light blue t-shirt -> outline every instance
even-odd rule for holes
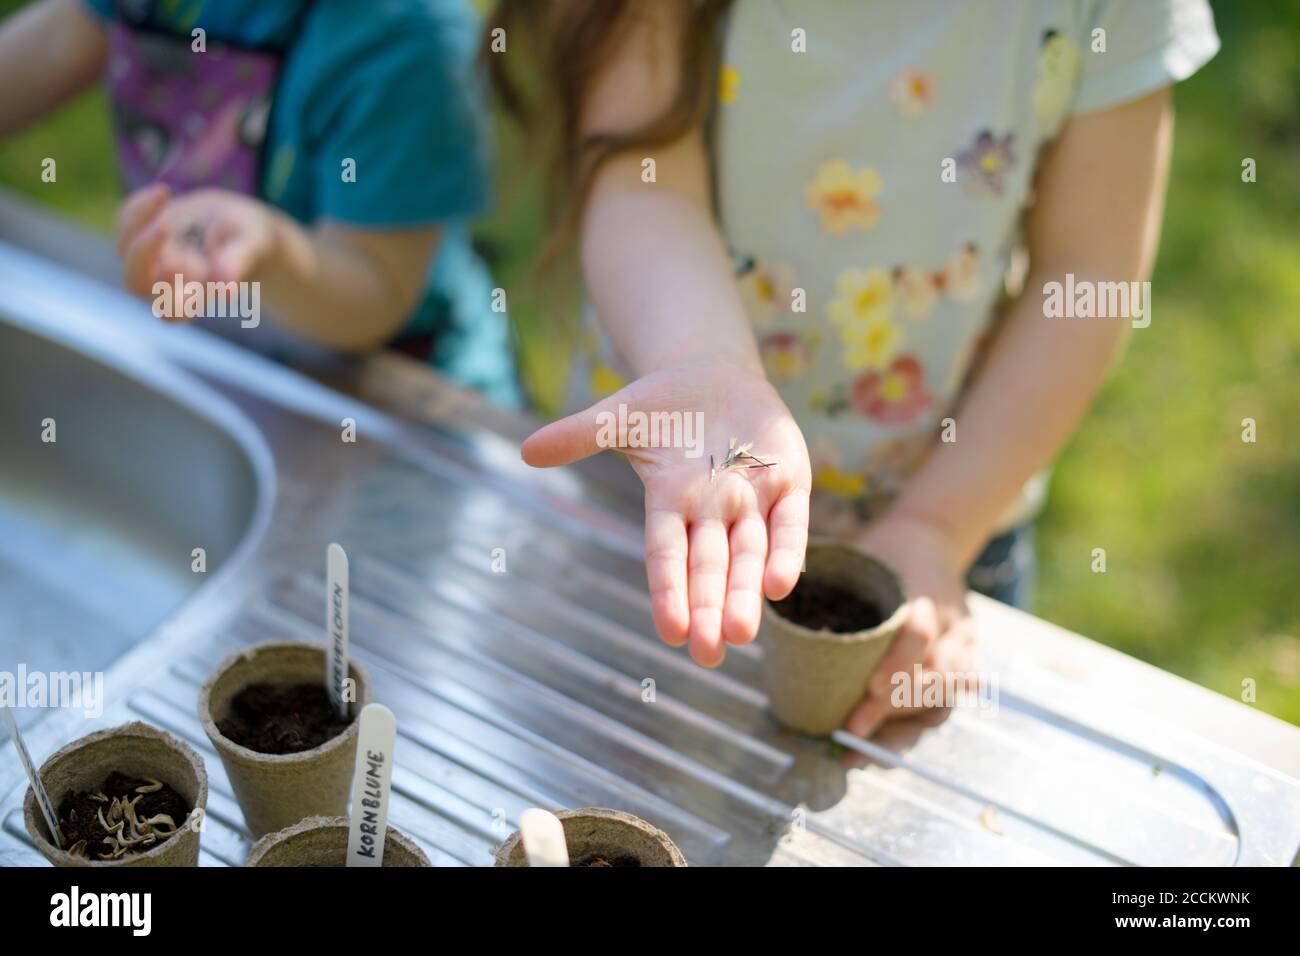
[[[364,228],[395,228],[437,225],[443,230],[438,253],[430,264],[427,291],[400,338],[433,336],[432,363],[459,383],[480,390],[499,403],[514,404],[520,400],[504,313],[492,311],[492,281],[471,245],[468,221],[490,205],[488,116],[482,84],[474,69],[478,22],[467,0],[191,0],[85,0],[102,18],[115,20],[124,8],[148,27],[189,40],[191,29],[203,28],[208,42],[284,52],[262,160],[261,198],[308,225],[322,217]],[[344,181],[343,160],[355,160],[355,181]]]

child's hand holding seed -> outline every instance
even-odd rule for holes
[[[124,278],[127,288],[139,295],[150,296],[155,282],[171,283],[179,273],[186,282],[243,281],[251,279],[256,269],[274,250],[276,238],[275,211],[262,202],[226,190],[203,189],[175,197],[166,186],[154,184],[136,191],[126,200],[118,217],[117,244],[124,263]]]
[[[691,657],[704,666],[716,666],[725,657],[725,643],[743,644],[753,639],[759,627],[763,595],[778,600],[792,591],[802,567],[806,543],[811,476],[807,451],[800,429],[775,391],[759,371],[727,361],[699,361],[648,374],[591,408],[546,426],[524,442],[523,457],[530,465],[546,467],[570,463],[614,446],[628,457],[646,490],[646,560],[653,615],[660,636],[674,647],[689,641]],[[702,433],[677,432],[691,440],[691,447],[663,447],[652,443],[664,435],[650,432],[651,445],[638,444],[630,427],[623,446],[607,443],[611,430],[601,424],[619,420],[621,404],[625,421],[635,414],[679,413],[683,422],[701,420]],[[724,469],[730,453],[750,443],[749,456]]]

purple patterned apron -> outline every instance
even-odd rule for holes
[[[112,108],[119,165],[128,192],[152,182],[162,182],[181,192],[207,185],[257,197],[261,181],[262,153],[276,81],[282,64],[283,51],[243,48],[208,42],[205,52],[193,52],[189,35],[177,36],[147,28],[138,2],[118,4],[119,19],[110,26],[107,82]]]

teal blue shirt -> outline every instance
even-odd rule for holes
[[[492,280],[470,243],[469,221],[490,205],[488,113],[481,81],[474,68],[478,24],[467,0],[163,0],[142,4],[127,0],[85,0],[103,18],[113,19],[121,5],[146,8],[148,26],[188,39],[193,28],[203,28],[209,42],[285,51],[263,156],[262,198],[307,225],[323,218],[361,227],[395,228],[437,225],[443,231],[438,253],[429,265],[427,291],[401,337],[434,335],[433,364],[455,380],[507,405],[519,401],[505,314],[492,310]],[[355,181],[344,181],[343,160],[355,160]]]

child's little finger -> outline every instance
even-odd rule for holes
[[[770,510],[768,517],[769,548],[763,586],[765,595],[775,601],[787,596],[796,584],[803,567],[808,535],[809,511],[809,495],[805,488],[789,488]]]

